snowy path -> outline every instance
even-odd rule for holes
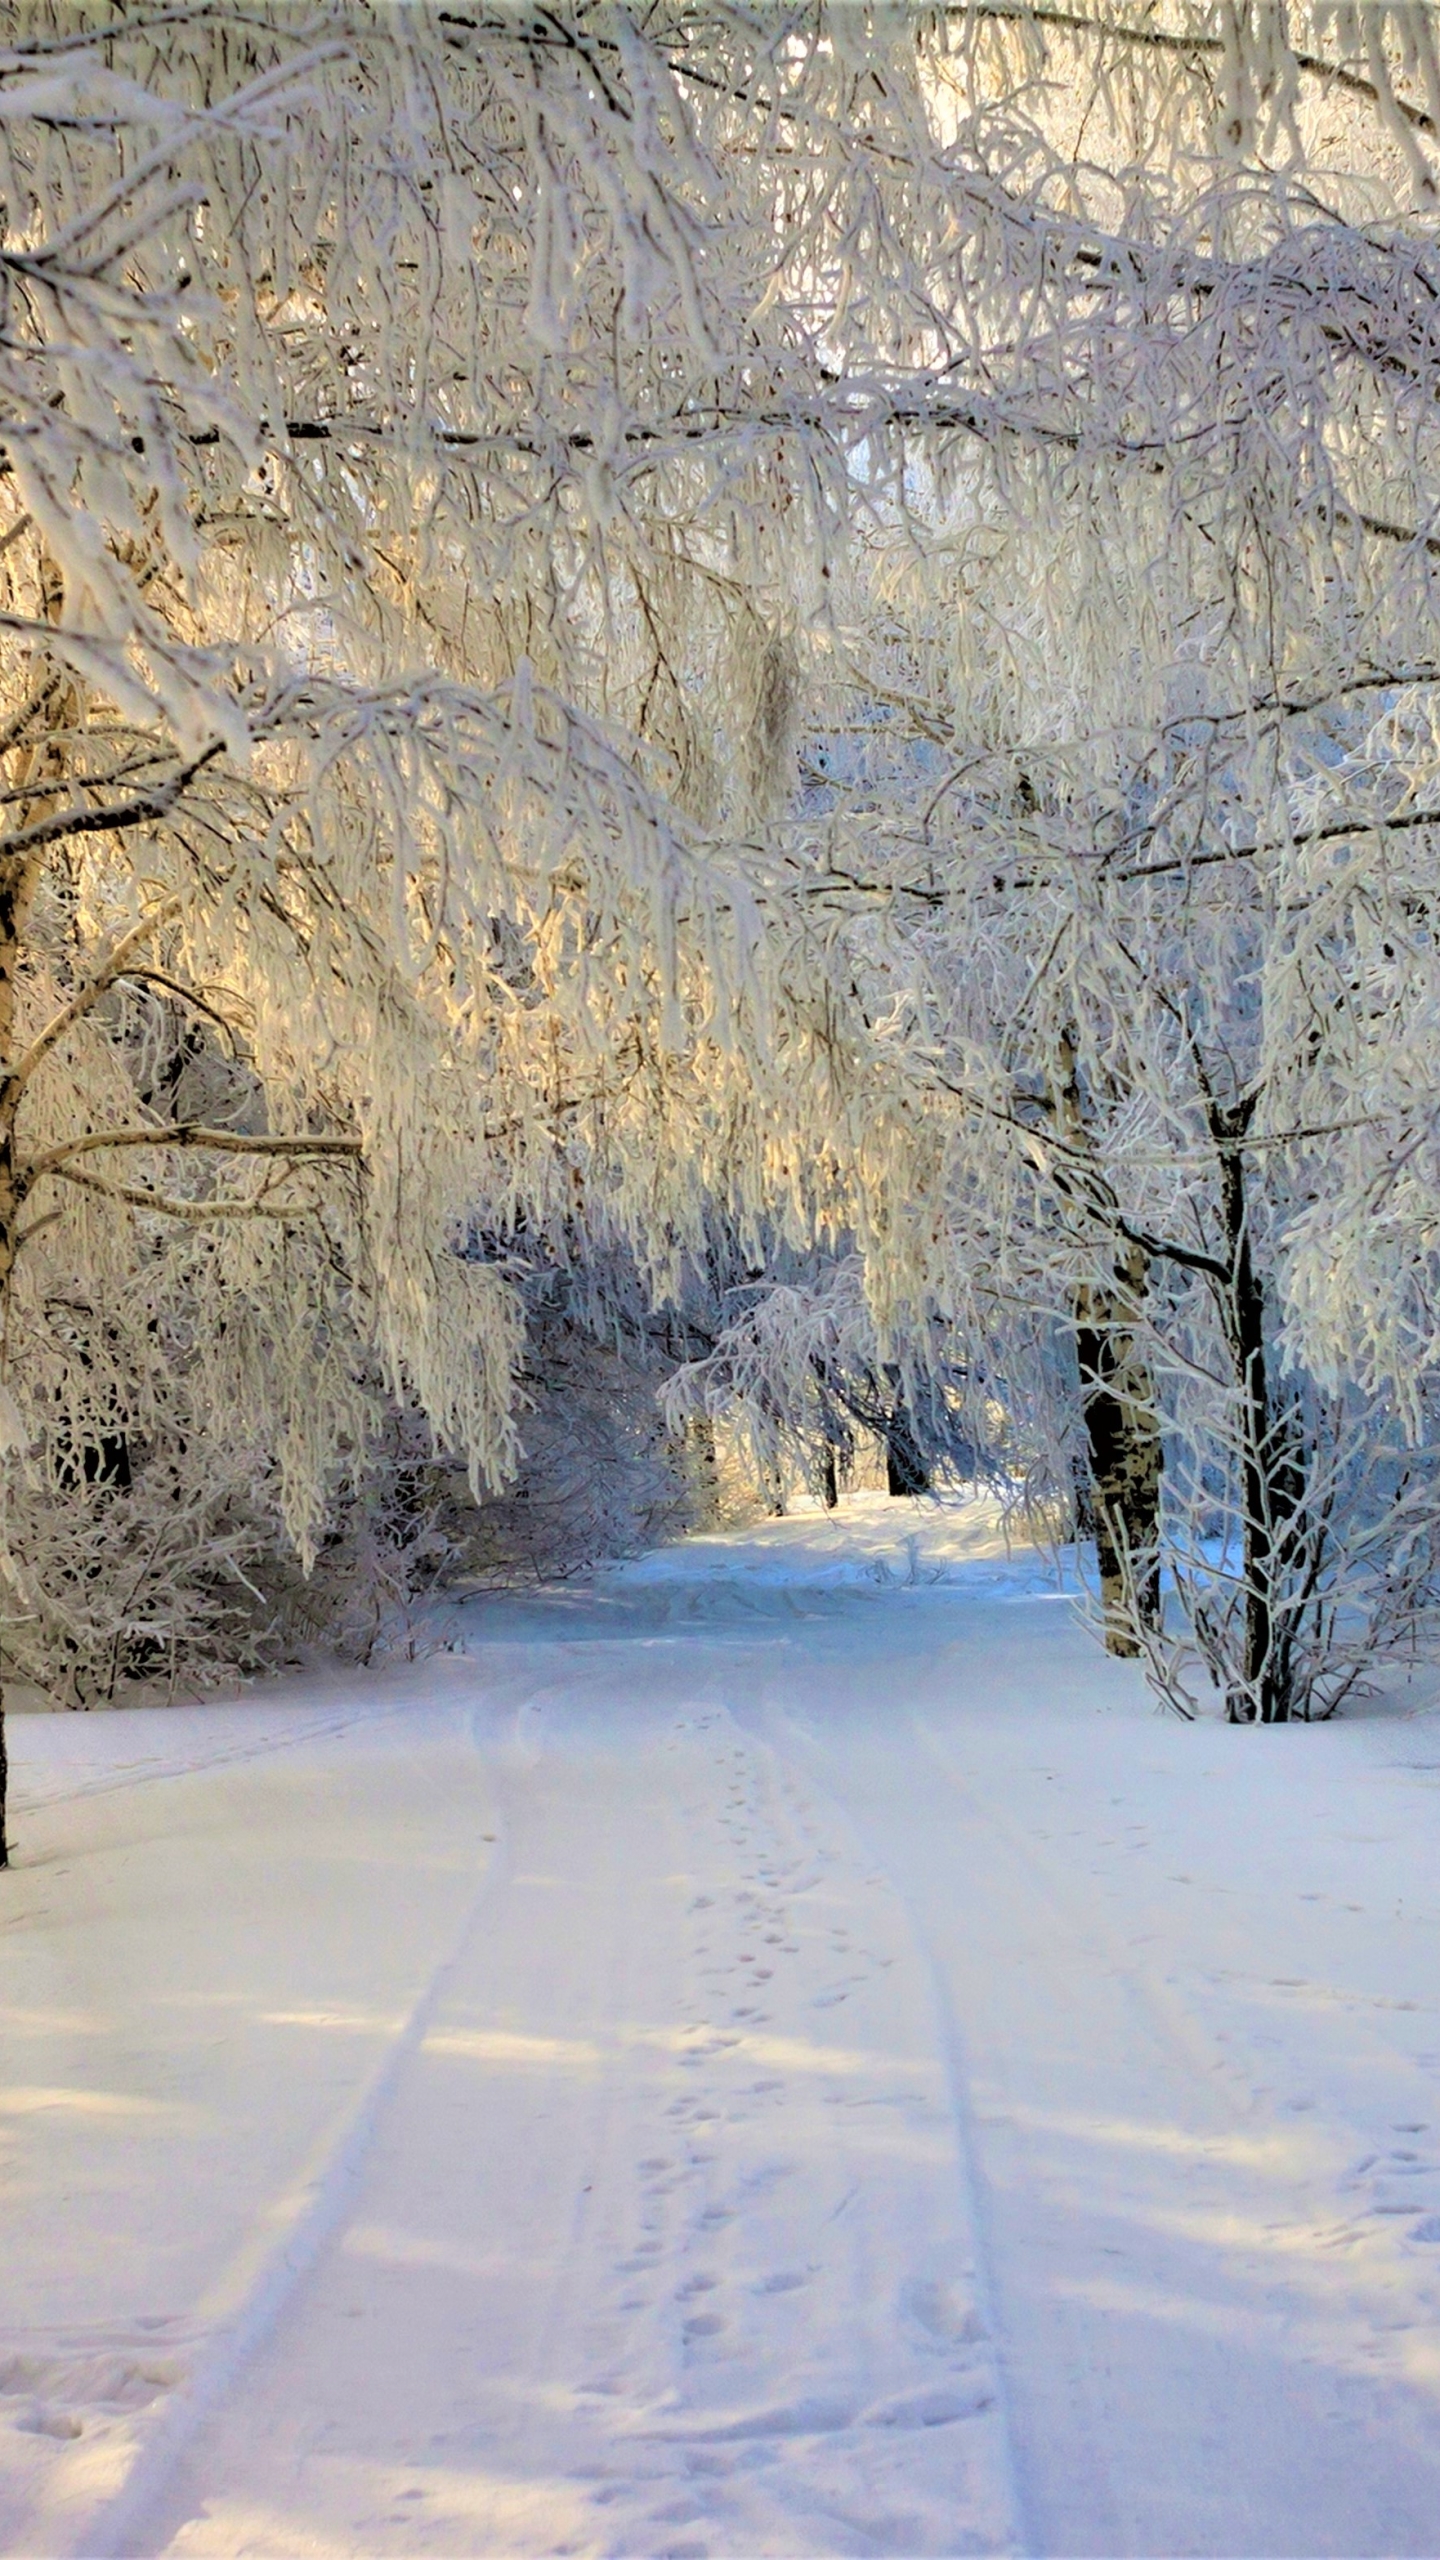
[[[674,1551],[590,1600],[466,1609],[470,1653],[388,1676],[274,1689],[241,1706],[16,1723],[22,1855],[3,1902],[6,2250],[0,2273],[0,2546],[18,2552],[335,2553],[1433,2553],[1440,2545],[1440,1725],[1430,1713],[1264,1736],[1164,1724],[1025,1567],[986,1557],[983,1523],[861,1503],[847,1516]]]

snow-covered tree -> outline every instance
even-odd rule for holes
[[[855,916],[868,1006],[894,1062],[867,1242],[872,1286],[948,1305],[1002,1368],[1017,1312],[1070,1342],[1072,1426],[1089,1449],[1109,1631],[1183,1698],[1186,1671],[1160,1621],[1162,1547],[1200,1653],[1239,1716],[1323,1709],[1428,1598],[1436,1521],[1426,1379],[1431,1248],[1418,1223],[1431,1121],[1410,1063],[1429,1041],[1434,639],[1433,27],[1422,13],[1180,12],[1147,28],[1124,14],[971,11],[954,56],[953,140],[933,162],[958,234],[923,403],[895,423],[814,786],[836,879]],[[997,89],[987,39],[1028,46],[1033,85]]]
[[[221,1586],[273,1512],[304,1555],[387,1399],[412,1402],[483,1486],[511,1464],[520,1307],[502,1264],[454,1250],[474,1233],[629,1251],[655,1291],[676,1287],[717,1215],[792,1252],[856,1250],[882,1368],[943,1327],[972,1354],[1002,1304],[1012,1403],[1051,1408],[1056,1328],[1075,1345],[1116,1609],[1154,1638],[1154,1418],[1221,1341],[1216,1428],[1238,1468],[1244,1639],[1212,1635],[1236,1696],[1279,1712],[1256,1613],[1274,1581],[1254,1492],[1292,1351],[1320,1391],[1387,1411],[1430,1321],[1427,1105],[1407,1067],[1431,1036],[1425,820],[1433,676],[1436,56],[1429,13],[1397,5],[962,6],[949,13],[323,5],[313,13],[189,0],[99,23],[66,0],[32,0],[0,58],[6,232],[0,251],[0,1290],[5,1294],[6,1609],[96,1649],[121,1499],[207,1542]],[[1253,1349],[1263,1191],[1265,1395]],[[1383,1191],[1366,1150],[1378,1121],[1395,1156]],[[166,1641],[151,1591],[140,1640]]]
[[[765,1119],[760,1024],[769,987],[754,862],[733,837],[773,796],[786,754],[786,640],[773,621],[766,524],[824,502],[782,467],[762,414],[775,386],[738,380],[777,245],[705,155],[673,63],[684,21],[640,31],[622,11],[605,34],[520,13],[233,10],[203,1],[99,24],[62,5],[31,8],[0,63],[7,220],[0,340],[0,740],[7,822],[0,848],[0,1289],[5,1305],[6,1606],[22,1644],[94,1652],[80,1619],[128,1618],[104,1569],[116,1512],[145,1492],[165,1530],[138,1625],[162,1644],[187,1517],[219,1583],[240,1566],[214,1505],[264,1497],[305,1555],[336,1468],[357,1463],[383,1395],[412,1398],[482,1486],[510,1465],[519,1309],[502,1272],[453,1248],[476,1218],[633,1234],[657,1271],[671,1262],[741,1109]],[[721,28],[728,79],[754,49],[738,18]],[[762,1168],[758,1135],[722,1177],[735,1190]],[[702,1031],[720,1066],[702,1087],[691,1054]],[[675,1110],[714,1144],[667,1143]],[[223,1489],[201,1453],[216,1436],[228,1452]],[[719,668],[719,717],[692,695]]]

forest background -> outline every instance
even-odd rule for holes
[[[1440,31],[1428,6],[1289,0],[865,8],[171,4],[125,11],[30,0],[0,53],[0,1440],[0,1670],[62,1706],[261,1668],[312,1642],[364,1651],[435,1578],[571,1569],[712,1513],[717,1432],[772,1504],[883,1452],[892,1491],[983,1476],[1054,1538],[1094,1538],[1097,1630],[1185,1713],[1216,1699],[1239,1721],[1329,1713],[1382,1651],[1427,1640],[1437,1563],[1440,535]]]

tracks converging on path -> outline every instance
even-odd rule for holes
[[[87,1787],[38,1783],[6,1929],[8,2024],[19,2067],[4,2124],[25,2230],[0,2337],[0,2510],[5,2548],[62,2552],[664,2554],[1427,2550],[1440,2500],[1436,2439],[1440,2040],[1433,1992],[1395,1990],[1399,1921],[1368,1938],[1360,1871],[1417,1887],[1433,1808],[1364,1732],[1325,1738],[1329,1790],[1294,1803],[1295,1767],[1256,1755],[1266,1873],[1233,1854],[1235,1737],[1159,1726],[1043,1598],[985,1587],[944,1597],[786,1593],[782,1613],[685,1597],[636,1626],[534,1623],[338,1705],[201,1711],[188,1771],[155,1768],[164,1736],[109,1741]]]
[[[333,2176],[320,2203],[324,2239],[241,2366],[234,2353],[163,2479],[143,2481],[126,2519],[138,2547],[205,2553],[265,2547],[298,2526],[355,2546],[527,2552],[567,2544],[639,2552],[960,2547],[1001,2551],[1015,2543],[992,2357],[975,2305],[973,2256],[929,2023],[892,1895],[774,1754],[736,1723],[718,1669],[674,1655],[650,1664],[644,1704],[618,1716],[613,1655],[532,1689],[491,1750],[501,1861],[480,1918],[367,2121],[364,2164],[336,2214]]]

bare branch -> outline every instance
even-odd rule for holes
[[[223,752],[225,741],[218,737],[159,789],[132,799],[108,810],[74,804],[0,839],[0,864],[17,867],[32,852],[77,836],[95,833],[123,832],[137,825],[154,822],[170,814],[198,774]]]
[[[130,957],[179,912],[182,901],[173,896],[139,921],[114,947],[99,969],[38,1034],[7,1075],[0,1079],[0,1124],[12,1117],[26,1085],[44,1057],[94,1005],[126,970]]]
[[[191,1224],[202,1224],[223,1220],[261,1216],[292,1223],[306,1213],[302,1205],[277,1205],[268,1201],[263,1190],[242,1201],[192,1201],[134,1186],[115,1184],[68,1167],[56,1167],[54,1177],[89,1193]],[[34,1232],[49,1220],[35,1222]]]
[[[24,1169],[27,1187],[67,1166],[75,1158],[90,1152],[132,1147],[196,1149],[306,1162],[313,1160],[358,1158],[363,1152],[363,1141],[357,1136],[252,1136],[191,1123],[179,1123],[168,1126],[140,1127],[88,1134],[36,1159]]]

